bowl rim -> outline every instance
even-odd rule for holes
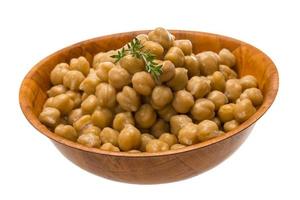
[[[84,151],[88,153],[92,153],[99,154],[105,156],[130,157],[133,158],[150,157],[154,157],[174,155],[181,154],[186,152],[198,150],[198,149],[208,147],[211,145],[224,141],[232,137],[241,133],[241,132],[255,124],[266,112],[270,108],[274,101],[278,92],[279,86],[279,78],[278,71],[273,61],[263,52],[257,48],[247,43],[234,38],[217,34],[205,32],[184,30],[172,30],[171,28],[170,33],[179,33],[200,34],[204,36],[213,36],[222,38],[240,43],[242,45],[252,48],[263,55],[265,59],[267,59],[273,72],[272,77],[273,85],[272,92],[268,96],[267,102],[264,102],[259,108],[254,115],[251,116],[248,120],[244,122],[236,129],[225,133],[215,138],[196,144],[182,148],[174,150],[170,150],[163,152],[152,153],[146,152],[137,153],[123,152],[115,152],[105,151],[98,148],[93,148],[87,147],[69,140],[63,138],[50,131],[46,126],[41,123],[31,110],[28,105],[23,99],[23,94],[26,93],[25,83],[28,78],[34,73],[36,69],[54,55],[61,53],[68,49],[71,49],[83,43],[87,43],[103,39],[110,37],[116,37],[122,35],[135,35],[144,33],[148,33],[150,30],[131,31],[106,35],[85,40],[76,43],[63,48],[51,54],[44,58],[32,67],[22,81],[19,91],[19,103],[22,111],[25,117],[36,130],[55,142],[69,147],[80,151]]]

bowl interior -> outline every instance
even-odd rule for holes
[[[63,144],[86,151],[88,151],[105,154],[111,154],[125,156],[148,156],[165,155],[190,150],[212,144],[231,136],[250,126],[264,114],[271,105],[275,98],[278,88],[278,73],[274,64],[269,57],[259,50],[248,44],[232,38],[208,33],[188,31],[182,31],[174,30],[170,32],[175,35],[176,39],[188,39],[192,41],[193,45],[193,52],[196,53],[209,50],[217,52],[223,48],[227,48],[233,52],[237,60],[236,70],[240,76],[251,74],[257,78],[259,87],[262,91],[264,96],[264,102],[255,114],[248,120],[242,124],[238,128],[223,135],[205,142],[190,146],[182,149],[169,151],[162,153],[151,153],[135,154],[111,152],[105,152],[101,150],[93,148],[88,148],[81,145],[62,138],[49,131],[44,125],[39,122],[38,116],[42,109],[44,103],[47,98],[46,91],[51,87],[49,76],[52,69],[60,62],[69,62],[73,57],[85,56],[91,64],[94,55],[102,51],[107,51],[112,49],[116,49],[121,47],[132,39],[138,34],[145,33],[149,31],[139,31],[116,34],[96,38],[84,41],[65,48],[47,57],[34,66],[26,76],[21,85],[19,98],[22,111],[30,123],[39,131],[51,139]]]

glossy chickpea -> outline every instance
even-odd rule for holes
[[[171,47],[166,54],[164,58],[164,60],[168,60],[172,62],[176,67],[183,67],[184,65],[185,58],[184,55],[183,51],[180,48],[176,47]]]
[[[108,80],[109,84],[113,86],[115,89],[119,90],[123,88],[123,86],[129,85],[129,84],[131,80],[130,74],[123,68],[121,67],[115,67],[111,69],[108,74]]]
[[[215,106],[213,102],[207,99],[203,98],[197,100],[192,108],[191,112],[192,116],[195,120],[202,121],[202,120],[211,119],[213,118],[215,114],[214,109],[215,111]]]
[[[135,37],[141,42],[141,44],[145,45],[143,44],[147,41],[149,41],[148,35],[146,34],[140,34]]]
[[[80,92],[76,92],[71,90],[67,91],[65,94],[67,95],[73,100],[74,104],[74,108],[76,108],[80,106],[81,102],[81,96]]]
[[[84,101],[89,95],[88,94],[83,92],[81,96],[81,101]]]
[[[198,124],[198,138],[200,142],[202,142],[208,140],[217,136],[220,134],[218,125],[214,122],[210,120],[204,120]]]
[[[64,85],[60,84],[58,85],[52,86],[47,92],[48,97],[52,97],[56,96],[60,94],[66,93],[67,89]]]
[[[151,102],[156,110],[162,108],[171,102],[173,98],[173,94],[170,88],[166,86],[160,85],[162,86],[156,86],[153,90],[151,96]]]
[[[226,122],[234,119],[234,110],[235,104],[231,103],[230,104],[226,104],[221,106],[220,107],[218,111],[218,116],[221,121],[221,122],[225,123]]]
[[[95,135],[100,136],[101,130],[101,129],[96,126],[92,125],[89,125],[85,127],[80,131],[80,135],[85,134],[91,133]]]
[[[185,90],[180,90],[176,92],[173,100],[172,105],[176,112],[181,113],[185,113],[189,112],[192,107],[194,104],[194,100],[193,95],[189,92]]]
[[[222,123],[220,119],[217,117],[215,117],[210,120],[214,122],[215,122],[220,130],[222,127]]]
[[[197,59],[194,55],[189,55],[191,56],[185,56],[184,69],[185,67],[188,71],[188,77],[190,78],[194,76],[200,76],[200,67],[199,63]]]
[[[171,61],[167,60],[161,63],[162,67],[161,68],[162,72],[160,76],[159,75],[159,80],[162,82],[166,82],[172,79],[175,75],[175,66]]]
[[[155,85],[155,82],[152,76],[148,73],[144,71],[140,72],[138,72],[133,75],[132,80],[132,84],[135,91],[141,95],[147,96],[151,94],[153,89]]]
[[[101,132],[100,134],[100,138],[102,143],[110,143],[115,146],[118,146],[118,140],[119,132],[109,127],[105,127]]]
[[[99,106],[108,108],[112,108],[115,107],[116,103],[116,91],[114,87],[109,84],[105,83],[100,83],[96,88],[96,95],[98,99]]]
[[[102,82],[108,82],[108,77],[109,71],[115,67],[115,65],[111,62],[101,62],[103,63],[99,63],[96,70],[96,74]]]
[[[192,44],[190,40],[186,40],[182,39],[184,40],[175,40],[173,44],[176,47],[180,48],[184,54],[185,55],[190,55],[192,52]]]
[[[261,91],[257,88],[248,88],[250,89],[246,89],[242,94],[241,93],[240,100],[249,99],[250,99],[252,103],[254,106],[258,106],[262,104],[263,100],[263,96]]]
[[[83,74],[80,71],[72,70],[70,71],[69,71],[65,74],[63,78],[63,82],[64,86],[70,89],[71,90],[75,91],[79,90],[79,87],[81,83],[85,78]]]
[[[146,146],[146,152],[153,153],[159,152],[163,152],[169,150],[169,145],[166,143],[162,141],[157,139],[152,139],[154,140],[150,140]]]
[[[101,142],[99,136],[96,135],[92,133],[86,133],[88,134],[83,134],[78,137],[77,141],[78,143],[88,147],[99,148],[101,144]]]
[[[164,133],[159,137],[159,141],[160,140],[168,144],[170,147],[175,144],[178,143],[177,137],[175,135],[168,133]]]
[[[187,85],[187,89],[196,99],[201,98],[202,98],[209,93],[211,89],[210,82],[206,77],[193,76],[188,82]]]
[[[228,79],[230,80],[226,81],[225,88],[225,94],[227,97],[229,101],[234,102],[240,97],[242,91],[242,87],[238,79]]]
[[[207,77],[210,81],[211,85],[211,89],[213,90],[217,90],[223,92],[224,92],[225,88],[226,81],[224,75],[219,71],[217,71],[212,74],[212,75]]]
[[[215,105],[215,109],[216,111],[219,110],[220,106],[221,106],[228,103],[228,100],[225,94],[217,90],[213,90],[215,91],[210,92],[207,97],[207,99],[211,100],[214,104]]]
[[[179,130],[178,135],[178,139],[181,144],[189,146],[190,145],[192,145],[198,143],[198,135],[199,129],[197,125],[192,123],[187,123]]]
[[[50,79],[52,84],[55,85],[62,84],[63,82],[63,78],[65,74],[69,71],[69,65],[66,63],[61,63],[57,64],[51,72],[50,75]]]
[[[235,129],[240,125],[238,121],[234,120],[229,120],[231,121],[228,121],[223,125],[224,131],[228,132]]]
[[[171,146],[170,149],[171,150],[175,150],[180,149],[186,147],[186,145],[180,144],[175,144]]]
[[[67,139],[72,141],[76,141],[78,136],[78,135],[75,129],[70,125],[67,125],[61,124],[57,126],[56,127],[54,131],[55,133],[56,134]]]
[[[151,128],[151,134],[157,138],[159,138],[162,134],[170,131],[170,129],[169,124],[165,121],[161,119],[158,119],[155,123]]]
[[[160,117],[161,118],[166,121],[169,122],[171,117],[175,115],[177,115],[177,113],[173,107],[172,105],[168,105],[163,108],[159,110],[158,109],[158,113]]]
[[[133,117],[131,113],[132,112],[121,112],[123,113],[119,113],[115,115],[113,122],[113,128],[116,130],[120,131],[124,128],[126,124],[130,124],[135,125],[135,122]]]
[[[93,113],[91,117],[92,123],[100,128],[102,128],[110,126],[112,124],[113,118],[114,117],[112,111],[106,108],[97,108]]]
[[[236,72],[227,66],[225,65],[219,65],[219,69],[220,71],[224,76],[226,80],[232,79],[236,79],[238,77]]]
[[[183,68],[175,68],[175,74],[173,78],[169,81],[167,83],[168,86],[172,88],[172,90],[177,91],[185,88],[187,84],[188,80],[187,69]]]
[[[150,32],[149,32],[148,36],[149,40],[156,42],[163,46],[164,49],[169,49],[173,44],[174,39],[170,33],[165,29],[160,27],[159,27],[154,30]]]
[[[117,101],[123,110],[134,112],[137,111],[140,106],[141,102],[141,100],[139,94],[132,88],[128,86],[124,86],[126,87],[123,87],[122,91],[117,94]]]
[[[236,120],[241,123],[242,122],[243,122],[250,118],[256,111],[255,107],[254,107],[249,99],[244,99],[238,102],[237,101],[234,111],[234,115]]]
[[[205,76],[213,74],[213,73],[219,69],[219,62],[217,57],[212,52],[206,51],[207,52],[203,52],[196,55],[196,57],[199,63],[200,69],[201,74],[205,75]]]
[[[148,129],[146,128],[150,128],[156,121],[156,113],[154,109],[148,104],[143,104],[135,114],[135,120],[138,127]]]
[[[72,124],[76,121],[83,116],[83,112],[82,112],[81,108],[78,108],[73,110],[69,113],[68,118],[68,123],[71,124]]]
[[[222,64],[226,65],[231,68],[231,67],[235,66],[236,62],[236,58],[235,57],[228,49],[224,48],[219,52],[220,60],[220,64]]]
[[[42,111],[39,116],[39,120],[45,125],[49,127],[54,127],[59,123],[60,119],[60,111],[58,109],[50,107],[45,107]]]
[[[83,129],[92,124],[91,117],[90,115],[83,115],[83,116],[78,119],[78,120],[73,123],[73,126],[77,132],[81,132]]]
[[[100,148],[101,150],[115,152],[120,152],[120,149],[112,144],[110,143],[104,143]]]
[[[126,70],[131,74],[133,74],[137,72],[142,71],[145,69],[144,65],[144,61],[141,59],[133,56],[129,54],[129,55],[124,56],[119,62],[120,66]]]
[[[139,130],[132,125],[130,124],[126,124],[124,128],[121,131],[118,138],[118,144],[121,150],[124,151],[128,151],[134,149],[138,149],[140,145],[141,141],[141,134]]]
[[[83,113],[85,114],[89,114],[93,113],[96,108],[98,105],[98,100],[96,96],[94,95],[89,95],[81,104],[81,108]]]
[[[242,86],[243,90],[245,90],[249,88],[257,88],[258,84],[257,85],[257,81],[255,77],[251,75],[246,75],[247,76],[243,76],[241,79],[240,77],[240,83]]]
[[[186,115],[175,115],[170,118],[170,127],[171,133],[177,136],[178,136],[178,134],[179,130],[185,126],[186,124],[191,123],[192,123],[192,119]]]
[[[106,62],[110,62],[114,63],[115,62],[115,58],[110,57],[114,55],[117,53],[115,50],[110,50],[112,51],[105,52],[101,52],[95,55],[93,61],[93,67],[96,71],[99,64],[99,63]]]
[[[83,93],[89,94],[87,95],[93,94],[95,93],[96,87],[100,82],[100,80],[97,75],[93,72],[87,76],[81,83],[79,86],[79,89],[83,91],[85,92]]]
[[[74,103],[73,101],[68,95],[64,94],[61,94],[54,97],[53,96],[53,100],[50,106],[51,107],[57,108],[60,112],[60,113],[64,115],[69,113],[73,108],[74,107]]]
[[[81,57],[71,59],[70,64],[70,70],[75,70],[79,71],[86,76],[87,76],[90,70],[90,65],[86,58],[82,56],[79,56]]]
[[[149,142],[150,141],[154,139],[155,139],[153,135],[147,133],[143,133],[142,135],[141,133],[141,138],[140,151],[145,152],[146,150],[146,146]]]
[[[155,55],[155,58],[159,59],[163,58],[164,50],[164,49],[159,43],[151,41],[147,41],[143,43],[143,47],[142,50],[143,52],[147,52],[152,54]]]

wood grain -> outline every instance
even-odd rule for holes
[[[21,108],[25,116],[32,125],[41,133],[50,138],[55,145],[62,153],[68,159],[80,167],[90,172],[109,179],[131,183],[148,184],[171,182],[181,180],[201,173],[215,166],[221,162],[234,152],[244,141],[247,137],[255,123],[269,108],[275,99],[278,89],[279,79],[277,70],[271,59],[258,49],[246,43],[227,37],[214,34],[199,32],[174,30],[170,32],[175,35],[177,39],[190,39],[193,44],[193,49],[195,53],[207,50],[218,51],[223,48],[227,48],[234,52],[237,59],[237,64],[236,68],[240,76],[250,74],[255,76],[264,95],[264,101],[262,105],[254,115],[235,130],[208,141],[181,149],[160,153],[148,153],[136,154],[121,152],[108,152],[93,148],[89,148],[62,138],[49,131],[45,126],[38,121],[38,116],[47,97],[46,92],[50,85],[49,74],[56,64],[63,62],[69,62],[71,58],[77,57],[82,55],[90,58],[98,52],[119,48],[129,41],[138,34],[143,33],[147,33],[149,31],[140,31],[116,34],[96,38],[84,41],[65,48],[47,57],[34,66],[26,76],[23,81],[20,89],[19,98]]]

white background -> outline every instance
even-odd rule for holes
[[[8,0],[0,2],[0,90],[0,121],[1,129],[0,142],[0,199],[116,199],[195,199],[299,199],[300,173],[299,91],[300,13],[296,1],[218,1],[192,1],[188,0],[176,1],[119,1],[115,0],[97,1],[20,1]],[[170,184],[154,185],[134,185],[115,182],[98,177],[84,171],[72,164],[59,153],[47,138],[37,132],[26,120],[20,110],[18,102],[18,91],[22,79],[32,66],[49,54],[70,44],[90,38],[113,33],[144,29],[152,29],[161,26],[172,29],[182,29],[211,32],[231,36],[248,42],[261,49],[271,57],[277,66],[280,74],[280,91],[274,104],[264,117],[260,119],[249,138],[240,149],[224,162],[212,170],[190,179]]]

